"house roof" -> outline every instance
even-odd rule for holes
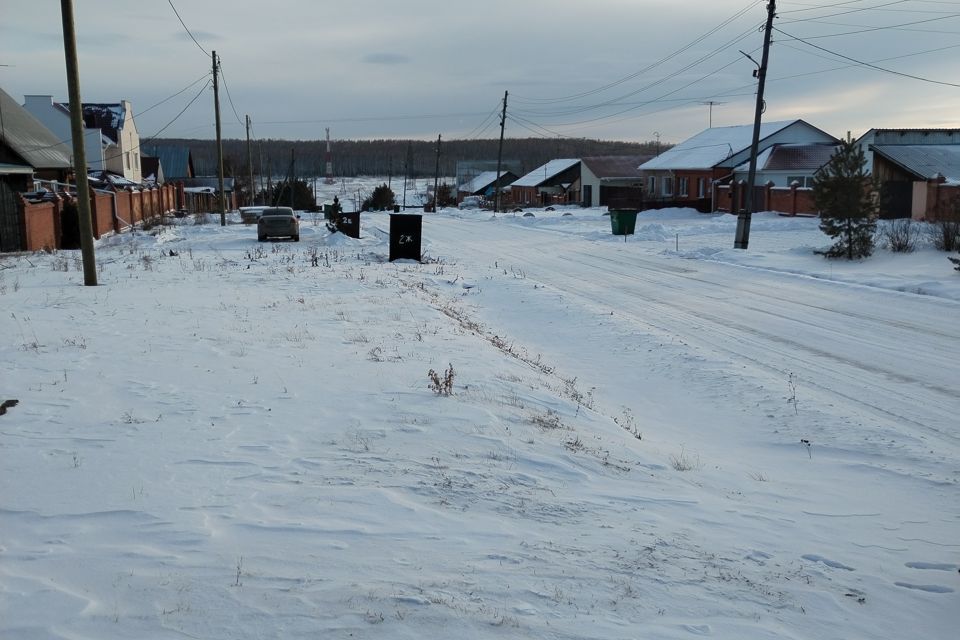
[[[85,128],[100,128],[103,134],[115,144],[119,139],[118,131],[122,129],[125,109],[122,103],[83,103],[83,119]]]
[[[0,115],[2,115],[2,128],[0,128],[0,142],[6,145],[29,165],[36,169],[68,169],[72,167],[72,152],[69,146],[59,139],[36,118],[32,115],[7,93],[0,88]]]
[[[458,191],[472,194],[485,189],[495,184],[497,177],[497,171],[483,171],[470,180],[462,184],[458,189]],[[500,176],[501,188],[511,184],[516,175],[509,171],[501,171]]]
[[[581,160],[595,176],[601,179],[632,178],[638,178],[642,176],[639,166],[652,158],[648,155],[635,155],[631,156],[602,156],[586,157]]]
[[[213,190],[210,192],[216,192],[219,186],[217,177],[195,177],[193,178],[180,178],[179,180],[183,182],[184,187],[194,190]],[[234,189],[235,178],[231,177],[224,177],[224,192],[232,192]]]
[[[193,177],[191,153],[188,147],[176,146],[144,145],[142,149],[142,153],[159,159],[164,175],[164,180],[169,180]]]
[[[516,187],[536,187],[550,179],[578,164],[582,160],[578,159],[559,159],[552,160],[532,171],[513,182],[511,186]]]
[[[808,173],[814,173],[828,162],[836,149],[836,145],[830,144],[814,144],[791,143],[773,145],[758,154],[757,166],[760,171],[794,171]],[[748,163],[743,163],[736,168],[737,172],[748,171]]]
[[[929,145],[956,144],[960,143],[960,129],[884,129],[877,128],[867,131],[858,141],[867,141],[872,144],[891,145]]]
[[[875,153],[884,157],[917,176],[921,179],[930,179],[938,174],[952,181],[960,180],[960,144],[945,145],[875,145],[871,147]]]
[[[707,169],[711,168],[751,146],[754,124],[734,126],[710,128],[684,141],[645,163],[639,168],[647,170]],[[760,139],[762,140],[801,120],[761,122]]]

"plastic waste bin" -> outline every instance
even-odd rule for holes
[[[611,210],[609,213],[611,223],[612,235],[630,235],[634,234],[638,210]]]

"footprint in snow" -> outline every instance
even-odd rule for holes
[[[832,568],[841,569],[849,571],[854,571],[854,568],[843,564],[837,561],[831,560],[822,556],[814,554],[807,554],[802,556],[803,559],[815,562],[820,562]]]
[[[918,590],[930,593],[939,593],[937,594],[954,593],[954,588],[939,585],[915,584],[898,581],[893,584],[900,587],[914,590]]]

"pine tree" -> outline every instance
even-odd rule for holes
[[[391,189],[385,184],[381,184],[375,188],[371,196],[367,197],[363,202],[361,206],[361,211],[368,211],[372,210],[379,211],[387,210],[393,208],[395,204],[395,195]]]
[[[821,214],[820,230],[836,241],[831,247],[819,253],[828,257],[845,257],[850,260],[867,257],[872,254],[874,247],[875,222],[872,216],[873,208],[869,191],[869,178],[864,171],[866,161],[862,148],[852,142],[843,141],[828,163],[815,175],[813,187],[813,199]]]

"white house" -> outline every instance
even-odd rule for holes
[[[84,146],[88,167],[92,170],[105,170],[120,175],[133,182],[140,183],[142,179],[140,156],[140,138],[135,125],[131,104],[126,99],[118,103],[83,103]],[[56,102],[48,95],[27,95],[23,106],[61,139],[72,145],[69,109],[69,104]]]

